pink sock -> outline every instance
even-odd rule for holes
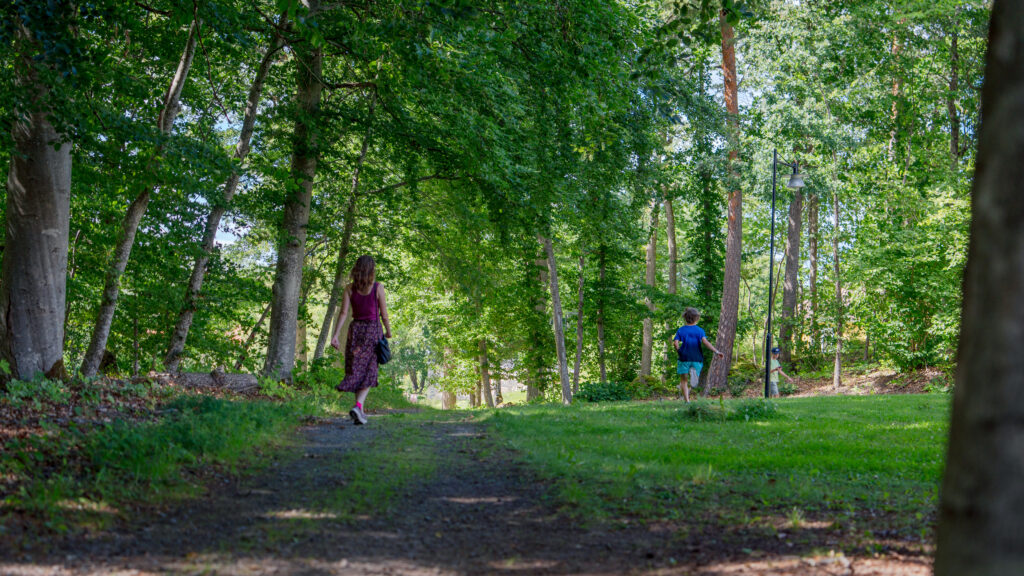
[[[358,409],[362,410],[363,408],[363,407],[362,403],[358,402],[355,403],[355,404]]]

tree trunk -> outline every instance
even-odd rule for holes
[[[457,398],[455,393],[448,391],[442,391],[442,410],[453,410],[457,408]]]
[[[484,338],[479,341],[480,355],[481,387],[483,394],[483,398],[489,408],[494,408],[495,404],[491,388],[487,342]]]
[[[309,286],[307,281],[303,281],[301,285],[298,312],[297,316],[296,339],[296,355],[298,360],[305,365],[308,361],[307,326],[306,317],[304,309],[306,304]]]
[[[578,299],[576,326],[576,355],[574,365],[572,383],[572,391],[574,396],[579,390],[579,380],[581,367],[583,348],[583,324],[584,302],[585,257],[582,247],[579,262]]]
[[[501,377],[499,376],[495,381],[495,396],[494,401],[496,405],[501,405],[503,402],[503,395],[502,390]]]
[[[667,289],[669,294],[677,295],[677,266],[678,256],[673,205],[670,199],[664,200],[666,220],[667,232],[668,264],[668,276]]]
[[[56,377],[64,377],[63,351],[70,210],[71,144],[61,143],[62,137],[47,119],[50,95],[48,87],[41,84],[34,66],[50,66],[30,31],[19,25],[16,34],[17,55],[15,64],[17,88],[31,95],[30,110],[20,110],[12,127],[13,150],[7,182],[6,211],[6,231],[0,287],[0,358],[8,362],[11,378],[30,379],[41,373]],[[51,27],[67,28],[61,22],[50,22]]]
[[[323,357],[332,330],[332,325],[336,318],[338,300],[344,289],[346,265],[356,218],[361,170],[367,154],[371,136],[371,126],[368,126],[364,135],[359,157],[354,170],[350,188],[350,195],[345,214],[342,239],[335,267],[335,274],[325,313],[314,354],[314,360]],[[376,93],[374,93],[369,104],[369,113],[371,120],[374,113],[376,104]]]
[[[106,347],[119,295],[120,280],[126,268],[140,222],[148,206],[154,187],[150,182],[144,182],[143,188],[130,204],[122,223],[119,237],[106,273],[104,290],[93,333],[81,367],[82,375],[88,377],[96,375]],[[164,97],[163,107],[157,121],[159,131],[165,135],[170,133],[175,119],[181,109],[180,96],[192,64],[198,39],[199,22],[194,20],[190,27],[188,37],[175,74]],[[150,163],[149,170],[155,172],[159,157],[163,151],[160,145]]]
[[[605,301],[604,301],[606,274],[606,247],[602,244],[599,251],[599,287],[597,317],[598,353],[599,366],[601,382],[603,383],[607,382],[607,377],[605,351],[604,312]]]
[[[800,266],[800,237],[802,225],[802,195],[801,190],[795,188],[789,209],[788,228],[785,249],[785,259],[786,265],[783,286],[783,293],[779,327],[780,361],[786,363],[792,362],[792,339],[799,285],[798,275]]]
[[[413,393],[419,393],[419,387],[418,382],[417,373],[415,369],[409,369],[410,380],[411,384]]]
[[[563,320],[558,281],[557,267],[552,240],[548,237],[539,237],[547,256],[552,304],[552,327],[554,332],[563,404],[570,404],[572,400],[572,391],[568,371],[564,334]]]
[[[200,253],[194,264],[185,294],[184,302],[172,334],[169,347],[164,359],[165,370],[177,373],[188,335],[199,300],[201,290],[208,264],[215,245],[216,236],[222,217],[236,192],[240,179],[240,169],[250,150],[250,144],[258,113],[258,109],[265,81],[275,57],[283,44],[278,39],[267,51],[260,63],[247,97],[241,129],[234,154],[235,168],[225,183],[221,201],[213,206],[206,220],[204,236]]]
[[[658,226],[658,208],[660,203],[656,201],[652,204],[651,230],[646,251],[645,283],[647,287],[648,293],[645,297],[645,305],[649,311],[643,322],[641,361],[640,373],[641,377],[650,377],[652,369],[653,343],[653,316],[655,312],[655,306],[651,294],[655,290],[656,274],[657,240]]]
[[[248,351],[252,343],[271,311],[271,305],[269,302],[264,308],[259,318],[250,331],[243,345],[242,351],[234,366],[234,371],[240,371],[248,355]]]
[[[738,92],[733,27],[727,23],[725,12],[721,11],[720,16],[722,43],[722,62],[724,97],[728,118],[730,181],[731,190],[728,195],[728,221],[725,265],[719,323],[716,340],[716,347],[725,357],[721,360],[716,359],[712,361],[707,384],[702,392],[705,397],[711,389],[726,386],[738,320],[739,290],[742,249],[742,191],[739,186],[739,177],[736,166],[739,156],[739,125]]]
[[[270,321],[268,349],[262,375],[290,380],[295,360],[295,338],[300,287],[302,278],[308,220],[319,151],[319,138],[316,125],[323,86],[321,78],[323,58],[320,48],[305,46],[297,52],[297,95],[298,113],[295,120],[292,159],[290,172],[296,184],[289,184],[277,244],[277,260]],[[319,8],[319,0],[304,0],[309,9],[309,18],[313,18]]]
[[[894,75],[891,86],[891,93],[892,99],[890,117],[891,123],[890,136],[887,147],[887,155],[890,162],[895,162],[897,132],[897,123],[899,118],[898,114],[899,110],[898,101],[901,89],[901,82],[898,75]],[[896,61],[899,55],[901,48],[897,34],[894,32],[892,41],[891,42],[890,53],[893,60],[894,69],[898,67]],[[898,24],[902,24],[905,20],[901,19]]]
[[[1024,103],[1019,96],[1024,88],[1024,3],[998,0],[994,1],[982,101],[982,122],[972,198],[969,256],[964,279],[962,325],[947,458],[939,509],[935,576],[992,576],[1024,573],[1024,486],[1024,458],[1020,458],[1024,439],[1024,397],[1021,393],[1021,380],[1024,369],[1024,339],[1020,338],[1024,319],[1024,298],[1020,291],[1024,277],[1024,199],[1019,190],[1024,177]]]
[[[950,42],[950,73],[947,100],[947,107],[950,124],[950,147],[951,169],[954,173],[958,170],[960,151],[959,137],[961,129],[957,103],[959,72],[958,33],[958,16],[959,6],[954,11]]]
[[[818,266],[818,198],[815,193],[809,196],[808,209],[808,243],[810,272],[809,270],[810,315],[811,346],[816,357],[821,353],[821,345],[818,318],[818,297],[817,288]]]
[[[669,294],[676,297],[678,290],[677,273],[678,275],[677,264],[678,257],[673,202],[669,199],[665,199],[666,229],[669,267],[668,270],[668,278],[667,289]],[[673,366],[676,359],[674,349],[670,341],[666,339],[665,343],[666,347],[666,362],[665,366]],[[673,327],[670,325],[666,326],[667,332],[671,332]],[[664,375],[664,371],[660,372]]]
[[[836,314],[836,342],[833,377],[834,389],[838,390],[841,383],[841,370],[842,364],[841,355],[843,340],[844,314],[845,314],[840,273],[839,246],[840,222],[840,206],[838,194],[838,189],[833,194],[834,227],[833,242],[833,258],[835,282],[836,302],[837,309]]]

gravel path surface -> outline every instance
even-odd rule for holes
[[[760,554],[756,535],[726,534],[710,527],[582,523],[568,518],[547,495],[544,485],[510,452],[489,439],[485,430],[462,416],[404,423],[401,419],[377,417],[361,428],[340,420],[321,422],[302,431],[296,458],[276,462],[255,476],[211,488],[206,496],[119,526],[107,533],[68,536],[45,543],[45,551],[25,552],[15,558],[7,551],[0,552],[0,574],[16,576],[143,575],[157,574],[298,575],[652,574],[881,575],[930,575],[930,560],[919,555],[853,558],[789,549],[781,541]],[[368,510],[346,515],[333,511],[330,500],[344,499],[353,473],[344,463],[375,456],[366,447],[401,447],[403,427],[413,426],[427,442],[435,464],[433,475],[401,484],[386,510]]]

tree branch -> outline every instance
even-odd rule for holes
[[[454,181],[463,179],[463,177],[447,176],[435,174],[430,176],[418,178],[411,181],[404,181],[394,184],[382,187],[363,194],[370,195],[389,191],[409,185],[412,183],[418,183],[431,180],[437,180]]]

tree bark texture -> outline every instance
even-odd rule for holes
[[[576,322],[576,355],[574,365],[572,383],[572,391],[574,395],[579,392],[579,380],[581,367],[583,348],[583,324],[584,302],[585,259],[585,254],[581,251],[579,261],[578,296]]]
[[[678,283],[677,279],[678,271],[677,265],[678,255],[673,204],[671,199],[666,199],[664,204],[666,219],[666,227],[668,258],[668,276],[667,289],[668,293],[674,296],[678,294]],[[674,349],[671,343],[666,340],[666,366],[672,366],[675,359]],[[673,327],[671,325],[666,326],[667,330],[671,331]]]
[[[818,319],[818,297],[817,288],[818,266],[818,224],[819,208],[817,194],[811,194],[808,200],[808,245],[809,267],[810,317],[809,321],[811,336],[811,346],[816,357],[821,351],[820,333]]]
[[[323,57],[320,49],[305,47],[297,56],[297,115],[294,128],[291,173],[298,185],[291,186],[284,207],[277,249],[277,260],[270,320],[268,348],[262,375],[289,380],[294,366],[296,326],[305,252],[305,244],[314,182],[319,152],[317,122],[323,85],[321,80]],[[308,0],[311,18],[319,9],[319,0]]]
[[[606,247],[602,245],[599,251],[599,288],[597,316],[598,355],[601,383],[607,382],[606,360],[605,347],[604,315],[605,309],[604,295],[606,279]]]
[[[12,130],[14,148],[7,180],[6,215],[6,231],[0,292],[0,357],[8,362],[12,378],[29,379],[40,373],[56,376],[64,376],[63,352],[70,209],[71,144],[61,142],[62,137],[47,119],[48,87],[42,85],[35,70],[33,61],[37,48],[30,32],[23,28],[16,33],[21,54],[17,57],[17,87],[33,94],[33,110],[26,110],[22,119],[15,121]]]
[[[785,249],[785,269],[782,302],[779,321],[779,334],[780,360],[786,364],[792,361],[793,336],[799,287],[799,278],[802,217],[802,191],[795,188],[789,208],[787,235]]]
[[[104,289],[92,336],[81,367],[82,374],[87,377],[96,375],[105,352],[119,296],[120,282],[128,263],[136,234],[155,187],[151,182],[145,182],[142,189],[129,205],[121,226],[119,237],[106,273]],[[164,97],[164,103],[157,121],[159,131],[166,136],[172,131],[174,121],[181,109],[180,96],[190,70],[198,41],[199,22],[194,20],[190,27],[188,37],[175,73]],[[162,145],[157,149],[152,162],[157,163],[162,152]]]
[[[479,357],[481,377],[481,388],[484,400],[489,408],[495,408],[495,403],[492,394],[490,375],[488,349],[486,339],[480,339],[479,344],[480,355]]]
[[[1024,461],[1020,454],[1024,441],[1024,389],[1021,385],[1024,363],[1024,264],[1024,198],[1019,191],[1024,175],[1024,100],[1020,96],[1024,87],[1024,3],[998,0],[994,1],[982,100],[982,117],[976,173],[973,186],[971,235],[963,288],[962,324],[946,468],[940,497],[935,576],[992,576],[1024,573]]]
[[[164,359],[165,371],[178,372],[181,359],[200,296],[202,286],[211,255],[215,247],[215,240],[220,223],[237,190],[241,175],[240,170],[250,150],[250,145],[265,81],[275,58],[282,45],[281,41],[275,41],[261,60],[247,97],[241,129],[233,157],[235,161],[235,168],[225,183],[221,201],[214,205],[207,217],[200,255],[196,258],[185,293],[185,298],[172,334],[169,347]]]
[[[453,410],[457,408],[457,398],[455,393],[448,391],[442,391],[442,410]]]
[[[371,127],[367,127],[351,181],[349,201],[347,205],[344,220],[342,238],[335,267],[335,274],[324,317],[314,353],[314,360],[323,357],[336,317],[338,301],[344,289],[345,284],[347,260],[356,219],[361,170],[366,158],[371,136]],[[371,120],[374,113],[376,104],[376,93],[374,93],[369,104],[369,113]]]
[[[727,21],[724,10],[720,15],[722,46],[722,63],[724,98],[727,111],[729,142],[730,185],[733,189],[728,192],[728,219],[725,266],[723,277],[723,287],[718,329],[716,339],[716,347],[724,355],[722,359],[714,359],[711,364],[708,380],[702,394],[706,396],[711,389],[726,386],[732,355],[738,319],[739,294],[742,248],[742,197],[736,165],[739,157],[739,128],[738,87],[735,54],[735,40],[733,28]]]
[[[845,313],[840,272],[839,236],[840,232],[840,206],[838,189],[833,194],[834,231],[832,240],[833,246],[833,258],[836,299],[836,343],[834,361],[833,381],[834,389],[838,389],[841,384],[842,353],[844,321]]]
[[[559,376],[561,387],[563,404],[570,404],[572,400],[572,391],[568,371],[564,332],[563,319],[558,280],[557,265],[552,241],[550,237],[539,237],[547,256],[551,298],[552,298],[552,326],[554,334],[559,371]]]
[[[647,287],[648,293],[645,297],[645,305],[649,312],[643,320],[642,344],[640,374],[643,377],[650,377],[652,370],[653,342],[653,316],[655,312],[655,306],[651,294],[655,288],[656,280],[657,239],[659,202],[655,201],[652,206],[651,229],[648,243],[646,248],[645,269],[645,283]]]

